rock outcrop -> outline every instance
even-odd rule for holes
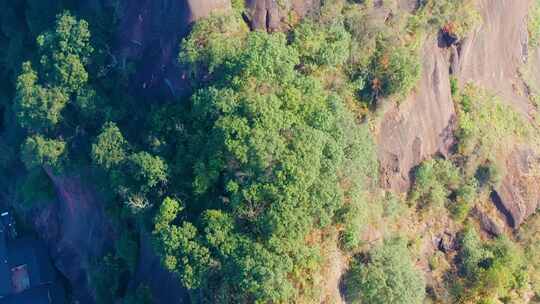
[[[246,0],[247,13],[246,15],[252,29],[259,30],[275,31],[283,29],[289,21],[289,19],[298,20],[305,16],[310,12],[320,7],[320,0],[288,0],[279,2],[275,0]]]
[[[122,15],[117,32],[116,46],[113,52],[117,66],[123,67],[127,60],[137,60],[141,62],[132,81],[132,88],[139,94],[155,96],[167,91],[171,95],[179,95],[188,87],[188,83],[177,64],[177,57],[179,50],[179,42],[188,33],[190,25],[196,20],[207,16],[214,12],[230,10],[231,6],[230,0],[183,0],[179,1],[165,0],[120,0]]]
[[[49,204],[38,212],[34,217],[33,223],[36,231],[46,243],[56,268],[68,279],[72,288],[73,296],[80,304],[94,303],[92,290],[88,283],[90,264],[92,260],[101,256],[107,246],[111,244],[113,235],[112,230],[101,203],[89,184],[85,183],[81,175],[63,176],[56,175],[50,170],[46,170],[53,183],[58,197],[57,201]]]
[[[410,177],[411,169],[418,165],[421,161],[438,153],[446,155],[453,144],[453,131],[455,123],[455,109],[451,98],[448,63],[443,50],[438,48],[435,39],[431,39],[426,44],[423,53],[423,70],[422,77],[415,92],[408,98],[398,105],[394,105],[384,114],[377,137],[379,158],[381,166],[381,181],[383,186],[400,192],[407,191],[411,181]]]
[[[512,151],[506,160],[506,174],[501,184],[498,188],[492,195],[492,199],[496,206],[506,219],[508,225],[512,228],[517,228],[530,216],[535,213],[540,206],[540,158],[529,148],[523,146]]]
[[[508,1],[504,0],[480,0],[477,5],[481,14],[483,23],[462,43],[458,51],[458,62],[453,68],[455,74],[462,84],[472,82],[498,95],[501,99],[523,115],[525,119],[532,121],[532,117],[536,111],[529,99],[528,90],[521,76],[520,70],[525,64],[532,65],[538,65],[539,61],[534,61],[528,43],[528,34],[527,23],[530,4],[529,0]],[[529,147],[521,147],[515,148],[509,147],[508,155],[504,161],[506,174],[499,189],[491,195],[492,201],[505,219],[510,228],[518,228],[523,221],[535,212],[540,201],[539,180],[536,172],[537,160],[534,150]],[[531,71],[537,71],[540,66],[532,66]]]
[[[458,63],[454,68],[453,72],[462,84],[472,82],[495,93],[525,115],[532,111],[532,107],[529,101],[524,84],[519,75],[519,69],[527,61],[528,53],[528,41],[527,18],[530,4],[530,0],[479,0],[478,9],[482,17],[482,24],[468,36],[461,44],[458,51],[459,55]]]

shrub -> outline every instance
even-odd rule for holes
[[[96,139],[95,143],[93,144],[91,153],[93,161],[106,169],[110,169],[115,166],[119,165],[126,157],[126,149],[127,143],[119,129],[114,123],[108,122],[103,127],[101,132]]]
[[[478,192],[478,184],[475,179],[471,179],[459,187],[456,192],[456,197],[455,201],[450,204],[449,209],[452,215],[453,219],[460,222],[464,221],[472,208],[476,199]]]
[[[529,44],[529,46],[534,47],[538,46],[540,39],[540,0],[535,0],[531,2],[532,7],[529,9],[528,22]]]
[[[496,96],[484,90],[469,84],[463,90],[456,99],[458,111],[458,126],[456,134],[458,141],[458,149],[459,153],[469,158],[472,168],[488,159],[496,159],[495,153],[505,147],[504,142],[509,141],[513,142],[522,141],[527,138],[532,134],[531,126],[524,121],[523,117],[509,106],[505,104]]]
[[[346,278],[346,292],[347,300],[351,303],[390,304],[418,304],[422,303],[425,297],[425,282],[422,274],[414,265],[404,240],[398,239],[392,239],[384,242],[383,245],[372,250],[369,254],[369,258],[367,263],[355,262],[352,266]]]
[[[403,98],[416,86],[421,74],[421,64],[419,55],[416,49],[409,47],[392,44],[390,40],[384,39],[380,39],[377,43],[377,47],[368,69],[364,72],[367,85],[362,94],[367,97],[387,97],[395,95]]]
[[[465,278],[466,288],[457,296],[464,299],[490,302],[502,298],[511,298],[510,292],[514,290],[521,290],[526,286],[528,282],[525,270],[525,262],[522,249],[513,242],[503,236],[491,242],[482,242],[479,237],[476,231],[473,227],[469,227],[464,231],[461,241],[461,248],[459,254],[461,273]]]
[[[65,155],[66,146],[64,141],[44,138],[40,134],[27,138],[21,150],[21,158],[27,169],[34,169],[41,166],[47,166],[57,170],[62,168],[62,160]]]
[[[484,165],[480,165],[477,169],[475,174],[475,178],[477,179],[480,186],[488,186],[495,189],[499,186],[502,181],[503,176],[501,167],[496,163],[491,161],[487,161]]]
[[[415,181],[411,196],[411,200],[419,202],[423,206],[445,207],[444,206],[450,193],[458,188],[461,182],[461,176],[458,169],[448,160],[436,159],[438,160],[432,159],[422,163],[416,171],[415,176]]]
[[[465,37],[467,33],[471,31],[474,27],[480,23],[481,17],[478,11],[476,10],[474,1],[470,0],[425,0],[423,3],[418,14],[423,15],[428,25],[432,26],[435,30],[440,30],[444,28],[459,38]]]
[[[293,33],[293,46],[298,50],[302,64],[307,66],[312,69],[318,66],[323,66],[337,68],[344,64],[349,57],[351,39],[350,35],[345,29],[342,24],[336,23],[328,26],[320,24],[308,19],[296,27]]]

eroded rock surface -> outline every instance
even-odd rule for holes
[[[288,22],[288,18],[292,18],[297,20],[305,16],[320,6],[320,0],[288,0],[279,2],[276,0],[246,0],[247,15],[251,28],[257,30],[277,31],[282,29]]]
[[[540,159],[530,148],[522,147],[513,151],[506,159],[506,174],[500,186],[492,195],[492,199],[501,213],[506,217],[507,223],[511,228],[517,228],[540,207]]]
[[[439,153],[443,155],[447,154],[454,141],[453,136],[453,131],[455,123],[455,109],[451,98],[448,63],[442,50],[437,47],[435,39],[430,39],[423,51],[423,70],[422,77],[415,92],[400,104],[394,106],[384,114],[377,139],[378,143],[378,153],[381,166],[381,182],[384,187],[403,192],[408,190],[411,181],[410,177],[411,169],[427,158]]]
[[[464,40],[459,50],[459,63],[454,68],[454,72],[462,84],[473,82],[497,94],[505,101],[527,116],[533,110],[529,101],[524,84],[519,75],[519,68],[526,62],[528,54],[528,42],[527,19],[530,2],[529,0],[480,0],[477,5],[482,18],[482,24]]]
[[[189,27],[193,21],[207,16],[214,12],[225,11],[231,8],[230,0],[182,0],[178,1],[168,0],[120,0],[122,15],[117,33],[117,44],[114,51],[119,66],[125,65],[126,60],[140,60],[140,64],[133,79],[134,89],[139,93],[155,96],[157,92],[167,92],[173,95],[179,95],[188,87],[188,83],[177,64],[177,57],[179,50],[179,42],[189,32]]]
[[[51,170],[46,171],[53,182],[58,197],[57,201],[50,204],[35,215],[33,221],[37,232],[42,239],[46,241],[52,259],[57,269],[69,280],[75,300],[82,304],[94,303],[91,288],[88,283],[90,264],[94,258],[100,257],[112,239],[112,230],[109,222],[104,212],[103,207],[96,194],[80,175],[60,176],[53,174]]]

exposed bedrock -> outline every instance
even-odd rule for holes
[[[453,133],[456,118],[454,106],[451,98],[448,63],[443,50],[437,47],[436,39],[431,39],[426,44],[423,51],[423,73],[416,90],[405,100],[398,104],[393,105],[383,116],[377,136],[378,146],[378,153],[381,166],[381,182],[384,187],[402,192],[408,190],[411,180],[411,169],[438,152],[445,156],[454,142]]]
[[[454,68],[454,73],[462,84],[472,82],[495,93],[519,111],[527,116],[533,109],[525,90],[524,84],[519,75],[519,68],[526,63],[528,55],[528,40],[527,19],[530,0],[479,0],[478,5],[482,18],[482,24],[464,40],[459,49],[459,58]]]
[[[477,5],[483,22],[465,39],[447,51],[436,47],[434,43],[428,41],[423,52],[423,75],[415,91],[408,99],[386,111],[380,125],[378,136],[378,148],[381,167],[381,182],[384,187],[401,192],[407,191],[411,182],[411,170],[422,161],[437,154],[446,155],[452,144],[455,116],[449,85],[449,71],[453,73],[462,85],[471,82],[498,95],[530,121],[535,110],[529,99],[527,88],[520,74],[520,68],[527,64],[533,73],[540,70],[539,52],[529,50],[528,44],[527,17],[530,0],[480,0]],[[509,227],[516,228],[538,209],[540,198],[536,169],[538,157],[531,147],[509,147],[506,158],[501,160],[506,168],[502,184],[492,195],[492,200]],[[538,82],[538,77],[533,77],[533,81]]]
[[[120,0],[122,15],[117,32],[114,53],[118,65],[123,66],[126,60],[138,60],[140,64],[132,80],[133,88],[137,93],[152,96],[165,92],[172,95],[179,95],[188,87],[188,83],[177,64],[177,56],[181,39],[187,34],[193,21],[207,16],[214,12],[230,10],[231,6],[230,0]]]
[[[274,31],[283,29],[289,21],[289,17],[297,20],[305,16],[320,6],[320,0],[288,0],[279,2],[275,0],[246,0],[247,14],[247,18],[252,29]]]
[[[506,173],[501,184],[496,191],[493,192],[491,197],[495,205],[505,219],[509,227],[516,229],[530,216],[535,213],[540,206],[540,158],[534,151],[527,147],[519,147],[512,151],[506,159]]]
[[[537,71],[540,67],[533,56],[537,53],[529,51],[528,40],[527,19],[530,6],[530,0],[481,0],[478,4],[479,10],[482,16],[483,22],[461,45],[457,67],[454,72],[462,84],[469,82],[473,82],[491,91],[499,96],[527,119],[532,121],[532,115],[536,111],[529,99],[527,88],[520,75],[520,69],[526,65],[533,71]],[[510,228],[516,228],[535,212],[539,205],[540,199],[540,191],[538,185],[538,155],[529,146],[511,147],[502,162],[505,166],[505,175],[500,187],[492,195],[492,200]]]
[[[44,208],[39,210],[33,217],[33,225],[42,239],[46,241],[50,254],[57,269],[67,278],[71,285],[74,298],[81,304],[94,303],[93,293],[88,283],[89,270],[94,259],[100,257],[111,243],[113,238],[113,233],[109,222],[104,212],[103,206],[96,193],[91,186],[86,183],[81,175],[77,174],[61,176],[56,175],[50,170],[46,170],[53,183],[57,194],[57,200],[49,204]]]

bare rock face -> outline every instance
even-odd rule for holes
[[[246,0],[247,15],[251,28],[255,30],[259,30],[276,31],[282,29],[283,25],[288,22],[287,18],[291,17],[299,19],[320,6],[320,0],[288,0],[278,3],[278,0]]]
[[[168,0],[120,0],[121,9],[123,13],[119,25],[117,33],[116,46],[113,52],[118,66],[123,67],[126,60],[140,60],[142,64],[137,71],[132,83],[138,94],[153,96],[158,92],[167,92],[173,95],[179,95],[189,86],[177,64],[179,42],[188,33],[190,25],[195,21],[216,12],[229,10],[231,6],[230,0],[182,0],[178,1]]]
[[[156,253],[152,245],[152,236],[143,231],[140,236],[139,261],[135,275],[134,285],[143,284],[149,287],[152,292],[153,303],[158,304],[167,304],[174,303],[176,304],[191,303],[189,297],[187,290],[183,287],[175,274],[167,270],[163,265],[159,257]],[[135,290],[136,286],[129,286]]]
[[[462,44],[456,52],[459,59],[454,64],[452,68],[462,84],[472,82],[497,94],[507,103],[522,114],[527,119],[531,119],[534,112],[534,108],[529,100],[527,87],[520,76],[519,70],[525,63],[529,64],[534,75],[540,66],[528,46],[527,17],[531,1],[525,0],[508,1],[504,0],[479,0],[478,9],[482,16],[483,22]],[[492,201],[505,219],[509,227],[517,229],[524,220],[535,212],[539,205],[540,199],[540,191],[538,187],[539,178],[537,172],[538,159],[533,150],[527,147],[518,147],[508,152],[505,162],[506,174],[500,187],[491,194]]]
[[[464,40],[459,50],[459,62],[453,67],[454,73],[459,79],[462,84],[473,82],[499,95],[504,100],[526,115],[533,109],[529,103],[524,84],[520,78],[518,71],[521,65],[527,61],[528,53],[528,42],[527,19],[530,0],[479,0],[478,9],[482,17],[482,24]]]
[[[66,176],[58,176],[47,170],[49,176],[53,182],[58,196],[58,200],[47,205],[47,207],[39,211],[33,218],[33,224],[37,232],[47,245],[51,256],[56,267],[68,280],[73,289],[73,296],[80,304],[94,303],[92,292],[87,279],[89,274],[90,264],[93,259],[101,256],[107,246],[111,242],[113,235],[110,224],[104,212],[102,204],[89,186],[85,183],[80,175]]]
[[[436,46],[436,41],[427,42],[423,54],[424,61],[422,77],[415,92],[399,105],[395,105],[385,113],[380,126],[380,131],[377,137],[379,158],[381,166],[381,181],[383,186],[397,191],[407,191],[410,185],[410,173],[411,169],[427,158],[439,153],[443,155],[447,154],[454,141],[453,132],[455,121],[455,109],[451,98],[448,65],[442,50]]]
[[[508,225],[512,228],[517,228],[540,207],[540,187],[537,186],[540,184],[540,159],[530,148],[522,147],[514,150],[506,159],[506,174],[499,188],[491,196],[493,201],[498,209],[505,217]]]

